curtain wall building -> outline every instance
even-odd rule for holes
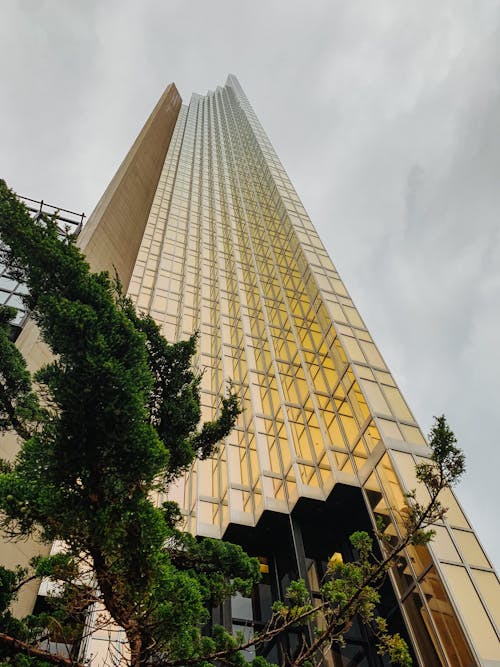
[[[348,535],[381,519],[389,531],[399,531],[405,492],[416,488],[415,465],[430,453],[414,418],[347,291],[236,78],[230,75],[225,86],[203,96],[193,94],[189,106],[183,106],[173,85],[167,89],[79,238],[93,269],[116,269],[139,309],[151,313],[170,342],[200,331],[197,365],[203,369],[202,400],[205,419],[212,416],[227,382],[231,380],[243,406],[237,426],[214,458],[200,462],[168,493],[182,507],[186,529],[197,535],[230,539],[262,559],[264,578],[252,599],[236,598],[224,613],[233,627],[247,633],[266,621],[270,599],[282,595],[292,577],[304,577],[314,595],[329,556],[335,551],[350,559]],[[500,665],[498,618],[500,600],[498,580],[467,519],[451,491],[442,500],[449,510],[430,547],[411,547],[385,587],[382,606],[394,627],[408,633],[418,665],[460,667]],[[383,665],[364,630],[354,624],[345,649],[327,660],[330,665]],[[31,324],[20,335],[19,344],[36,367],[44,353]]]

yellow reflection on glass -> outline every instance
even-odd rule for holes
[[[424,445],[426,444],[424,439],[419,429],[415,427],[406,425],[401,423],[401,429],[403,433],[404,438],[407,442]]]
[[[441,581],[436,573],[435,568],[431,568],[424,578],[420,585],[425,597],[440,638],[448,658],[448,664],[458,667],[468,667],[475,664],[453,609]]]
[[[454,537],[467,563],[474,566],[491,567],[478,541],[473,533],[460,530],[453,530]]]
[[[498,627],[500,627],[500,584],[498,578],[495,573],[472,569],[472,575],[474,580],[479,589],[482,596],[492,616]]]
[[[380,441],[380,435],[372,420],[365,432],[365,439],[368,448],[370,452],[373,452],[375,448]]]
[[[337,418],[333,412],[326,412],[326,410],[323,414],[326,424],[327,431],[330,438],[330,445],[334,446],[337,448],[345,448],[344,439],[340,429],[339,422]]]
[[[385,365],[376,347],[373,343],[369,342],[361,341],[360,344],[362,349],[365,354],[368,361],[371,365],[384,369]]]
[[[444,488],[439,495],[439,500],[443,506],[447,508],[446,517],[445,517],[449,524],[462,528],[470,528],[470,527],[453,493],[449,488]]]
[[[384,393],[390,404],[396,417],[405,421],[413,421],[412,416],[401,394],[397,388],[388,386],[384,386]]]
[[[418,481],[416,474],[416,464],[414,459],[410,454],[392,450],[391,455],[394,459],[396,468],[399,474],[402,478],[407,490],[411,491],[415,490],[418,502],[425,504],[429,503],[430,499],[430,495],[424,485]]]
[[[352,361],[364,363],[365,359],[361,350],[360,346],[356,340],[348,336],[343,336],[342,341],[347,352],[352,360]]]
[[[381,432],[383,437],[392,438],[398,440],[402,440],[401,432],[395,422],[380,418],[376,421]]]
[[[435,534],[431,542],[432,549],[439,560],[449,560],[457,563],[461,563],[461,560],[457,551],[446,528],[443,526],[437,526],[437,525],[432,528],[434,530]]]
[[[405,515],[407,503],[402,489],[389,457],[386,453],[377,466],[377,471],[381,481],[382,487],[387,498],[390,507],[399,526],[403,524],[403,516]]]
[[[367,380],[360,380],[362,386],[369,402],[372,408],[376,413],[391,416],[391,412],[379,386],[374,382]]]
[[[468,575],[464,568],[458,566],[443,564],[442,567],[450,589],[454,591],[454,600],[458,607],[475,644],[483,660],[500,660],[500,643]]]

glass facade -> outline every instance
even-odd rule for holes
[[[225,537],[237,526],[258,527],[268,513],[292,515],[304,499],[327,502],[337,488],[357,487],[371,521],[381,516],[389,531],[399,531],[398,510],[404,506],[404,491],[416,488],[415,465],[429,454],[424,437],[360,316],[236,78],[230,75],[225,86],[203,96],[194,93],[189,105],[181,107],[128,289],[139,309],[150,312],[171,342],[200,331],[197,365],[203,370],[202,399],[204,418],[211,418],[229,379],[238,393],[243,411],[237,425],[214,458],[196,464],[190,472],[170,489],[169,496],[181,505],[187,529],[198,535]],[[390,577],[420,665],[500,665],[498,634],[498,579],[453,494],[448,491],[442,503],[450,509],[431,546],[408,549],[405,561]]]

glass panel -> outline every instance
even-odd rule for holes
[[[367,444],[369,451],[372,452],[380,441],[380,435],[372,420],[369,426],[365,432],[365,440]]]
[[[253,620],[252,598],[244,597],[239,593],[231,598],[231,613],[233,619],[249,620]]]
[[[402,555],[397,562],[392,568],[392,573],[395,579],[397,587],[400,597],[404,597],[408,592],[412,588],[415,586],[415,581],[413,573],[410,567],[409,567],[407,559]]]
[[[418,577],[433,563],[431,555],[429,550],[426,546],[422,546],[411,546],[407,548],[407,551],[414,570],[416,576]]]
[[[22,321],[24,318],[26,314],[23,310],[19,310],[16,314],[11,323],[20,326]]]
[[[377,349],[374,344],[369,342],[361,341],[361,347],[366,355],[369,363],[377,367],[384,368],[386,367]]]
[[[342,336],[342,343],[345,349],[353,361],[365,363],[365,359],[358,343],[355,339],[347,336]]]
[[[363,378],[364,379],[373,381],[375,376],[372,370],[366,367],[354,364],[353,366],[359,378]]]
[[[22,297],[17,294],[12,294],[8,300],[8,305],[15,308],[19,309],[24,307],[23,304]]]
[[[386,453],[377,466],[377,470],[379,474],[383,490],[389,502],[389,506],[394,513],[399,524],[401,521],[401,513],[406,507],[406,500],[388,455]]]
[[[235,623],[232,626],[233,635],[237,636],[238,635],[243,636],[243,643],[252,640],[254,636],[254,630],[252,626],[239,625]],[[256,653],[255,646],[252,646],[241,652],[241,654],[248,663],[255,659]]]
[[[474,643],[481,657],[486,660],[500,660],[500,643],[468,575],[464,567],[442,564],[443,570],[450,589],[454,591],[454,600],[458,607]]]
[[[417,500],[423,504],[428,504],[430,497],[424,485],[417,480],[416,473],[416,464],[414,459],[410,454],[392,450],[391,455],[395,461],[397,471],[401,476],[405,484],[408,491],[417,490]]]
[[[401,424],[401,429],[403,433],[404,437],[407,442],[424,445],[426,444],[425,440],[418,428],[412,426],[408,426],[404,424]]]
[[[492,616],[498,627],[500,627],[500,586],[498,578],[495,573],[472,569],[473,578]]]
[[[435,535],[431,543],[431,548],[439,560],[447,560],[460,563],[461,560],[457,551],[446,528],[442,526],[434,526]]]
[[[471,654],[460,626],[441,581],[436,573],[435,568],[431,568],[422,581],[421,588],[424,594],[434,622],[437,629],[443,646],[448,656],[449,664],[458,667],[469,667],[476,664]],[[447,568],[456,566],[443,566]]]
[[[17,285],[17,281],[11,279],[4,275],[0,276],[0,288],[7,291],[13,291],[16,285]]]
[[[389,407],[383,396],[382,392],[377,384],[368,380],[361,379],[360,382],[365,392],[368,401],[374,412],[391,416],[391,414]]]
[[[313,591],[320,591],[320,586],[315,560],[308,558],[305,559],[307,571],[307,578],[310,590]]]
[[[349,322],[355,326],[362,328],[364,327],[364,325],[357,311],[353,308],[344,305],[344,309],[347,315]]]
[[[418,590],[416,589],[404,600],[403,607],[409,620],[415,642],[422,657],[422,664],[431,666],[442,667],[447,667],[438,641],[433,627],[429,617],[429,613],[423,602]]]
[[[471,565],[486,567],[490,567],[490,565],[474,534],[459,530],[454,530],[453,533],[459,547],[465,560]]]
[[[449,488],[444,488],[439,495],[439,499],[442,504],[447,510],[445,519],[452,525],[462,528],[470,528],[470,527],[459,505],[452,492]]]
[[[398,440],[402,440],[401,432],[395,422],[379,418],[377,421],[380,430],[383,436],[391,438]]]
[[[395,385],[394,381],[389,373],[384,372],[380,371],[375,371],[375,375],[379,382],[385,385],[393,386]]]
[[[414,421],[410,412],[399,390],[394,387],[384,386],[384,392],[393,410],[396,417],[405,421]]]

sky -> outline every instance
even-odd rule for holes
[[[0,174],[18,193],[89,215],[166,85],[173,80],[187,103],[192,92],[204,93],[223,83],[229,71],[237,75],[356,304],[425,433],[429,430],[434,415],[445,414],[467,457],[467,472],[457,494],[492,560],[500,567],[499,492],[500,434],[494,425],[500,416],[500,357],[497,337],[500,326],[500,3],[487,0],[352,1],[236,0],[88,0],[78,3],[59,0],[3,0],[0,27]]]

